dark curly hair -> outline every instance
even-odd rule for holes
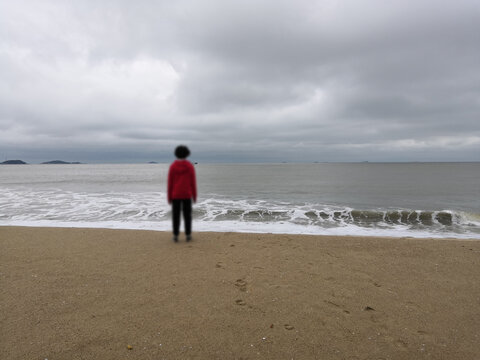
[[[179,145],[175,150],[174,155],[179,159],[183,159],[187,158],[190,154],[190,150],[184,145]]]

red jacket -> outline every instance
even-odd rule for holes
[[[192,199],[195,203],[197,199],[197,192],[195,170],[193,165],[187,160],[175,160],[171,165],[169,169],[167,190],[168,200],[169,204],[174,199]]]

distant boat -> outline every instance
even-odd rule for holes
[[[1,163],[0,164],[7,165],[20,165],[27,164],[27,163],[21,160],[7,160]]]
[[[158,162],[153,161],[149,161],[151,162],[148,162],[148,164],[158,164]]]

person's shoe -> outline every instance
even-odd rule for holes
[[[192,240],[192,239],[191,235],[187,235],[186,237],[186,241],[188,242]]]
[[[172,239],[174,242],[178,242],[178,236],[174,235]]]

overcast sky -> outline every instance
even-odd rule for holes
[[[190,146],[194,161],[252,162],[289,161],[480,161],[480,0],[328,0],[254,0],[161,1],[101,0],[16,0],[0,2],[0,159],[20,159],[33,163],[56,159],[87,162],[128,162],[171,161],[174,147],[181,143]]]

